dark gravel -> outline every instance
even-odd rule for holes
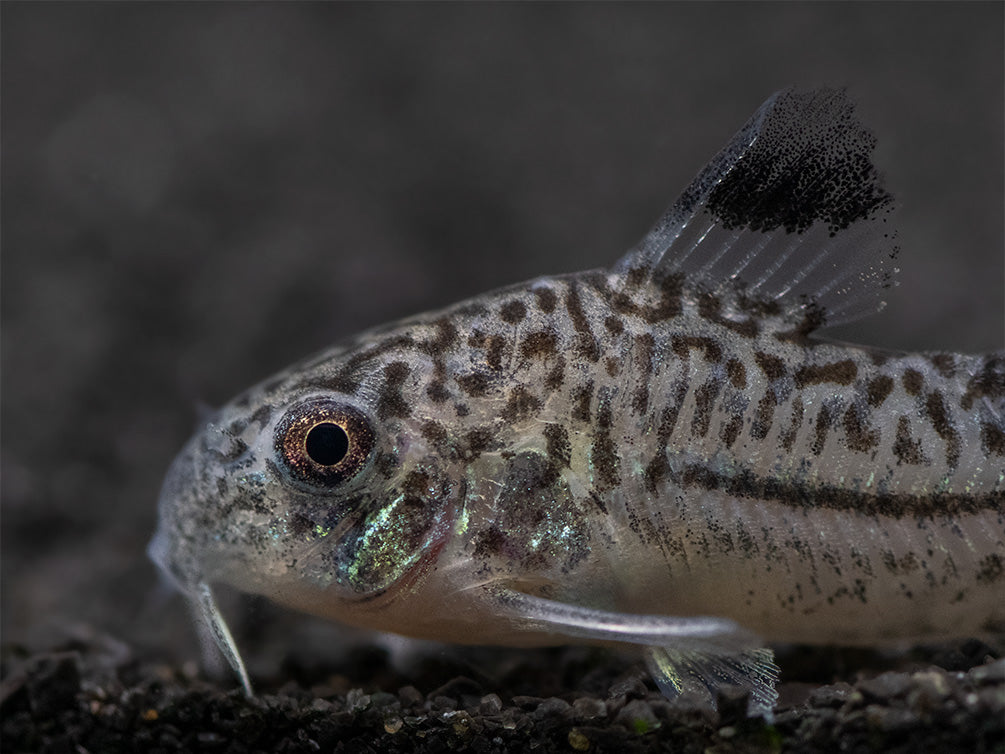
[[[677,192],[771,91],[787,86],[847,85],[880,139],[878,160],[901,204],[902,281],[884,314],[840,332],[842,338],[905,349],[991,350],[1003,343],[1003,120],[1005,7],[1000,3],[523,5],[28,3],[0,2],[2,409],[0,413],[2,741],[3,752],[226,751],[544,750],[789,751],[1002,751],[1003,692],[1001,649],[964,644],[895,657],[868,651],[791,649],[782,656],[784,704],[773,727],[740,719],[741,700],[729,700],[721,720],[670,711],[632,659],[581,648],[548,651],[381,649],[371,639],[252,601],[227,599],[225,606],[261,695],[249,702],[196,672],[197,640],[180,599],[165,596],[145,555],[160,479],[194,424],[197,405],[221,403],[251,383],[357,330],[533,276],[606,265],[639,238]]]
[[[302,752],[583,751],[626,753],[658,750],[711,753],[757,751],[815,752],[839,749],[848,752],[1005,752],[1005,660],[991,660],[992,650],[978,641],[939,650],[918,650],[895,661],[901,667],[862,680],[824,685],[792,683],[782,685],[782,702],[773,723],[745,717],[746,699],[725,693],[715,714],[673,708],[635,669],[624,673],[624,662],[598,650],[572,649],[525,653],[503,667],[487,653],[466,658],[426,658],[405,674],[393,668],[385,651],[372,647],[353,652],[344,663],[326,668],[287,662],[280,677],[262,683],[256,699],[192,677],[179,668],[141,661],[128,646],[107,636],[89,636],[37,655],[9,646],[3,656],[4,681],[0,689],[3,751],[10,753],[25,751],[127,752],[138,751]],[[494,679],[466,676],[476,658],[479,666],[497,674]],[[820,662],[848,661],[840,652],[818,652]],[[952,671],[928,663],[935,658],[959,668]],[[871,657],[873,667],[891,661],[878,655]]]

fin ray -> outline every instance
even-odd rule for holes
[[[786,323],[799,322],[811,308],[822,324],[840,324],[882,309],[884,291],[895,283],[893,261],[899,251],[889,218],[893,205],[870,158],[876,139],[859,121],[843,90],[821,90],[805,93],[781,91],[769,99],[698,176],[639,244],[614,266],[615,273],[644,268],[655,281],[682,274],[688,285],[723,297],[727,303],[743,297],[777,304]]]

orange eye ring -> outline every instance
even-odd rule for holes
[[[313,485],[334,487],[356,476],[366,464],[374,445],[374,433],[370,420],[356,408],[327,398],[313,398],[300,403],[289,410],[277,426],[275,437],[276,450],[290,472],[298,479]]]

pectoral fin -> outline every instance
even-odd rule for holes
[[[675,646],[653,646],[647,650],[647,666],[664,695],[671,700],[707,708],[715,708],[718,688],[725,686],[738,686],[750,692],[747,711],[750,716],[760,715],[770,719],[779,695],[775,688],[779,675],[779,667],[774,663],[772,650],[768,648],[749,649],[736,653],[723,653],[692,648],[686,644]]]
[[[761,646],[757,638],[732,620],[714,617],[681,617],[624,613],[594,609],[533,596],[509,589],[493,589],[492,594],[500,611],[523,624],[530,630],[542,630],[582,640],[635,644],[647,647],[648,666],[661,690],[670,700],[713,709],[716,705],[716,690],[723,686],[739,686],[749,690],[748,714],[769,716],[778,695],[774,688],[778,678],[778,667],[774,664],[772,651]]]

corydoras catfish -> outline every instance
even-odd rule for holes
[[[843,91],[774,94],[710,162],[643,240],[610,268],[536,279],[361,334],[242,393],[202,426],[173,463],[164,482],[150,555],[191,603],[249,693],[251,689],[239,653],[215,602],[211,585],[221,583],[348,624],[449,642],[527,646],[579,643],[638,645],[664,694],[710,706],[724,683],[748,688],[750,712],[771,714],[778,671],[765,641],[858,644],[985,635],[1005,623],[1005,354],[895,353],[829,342],[815,331],[878,311],[894,278],[898,244],[891,220],[893,204],[871,160],[874,143]]]

